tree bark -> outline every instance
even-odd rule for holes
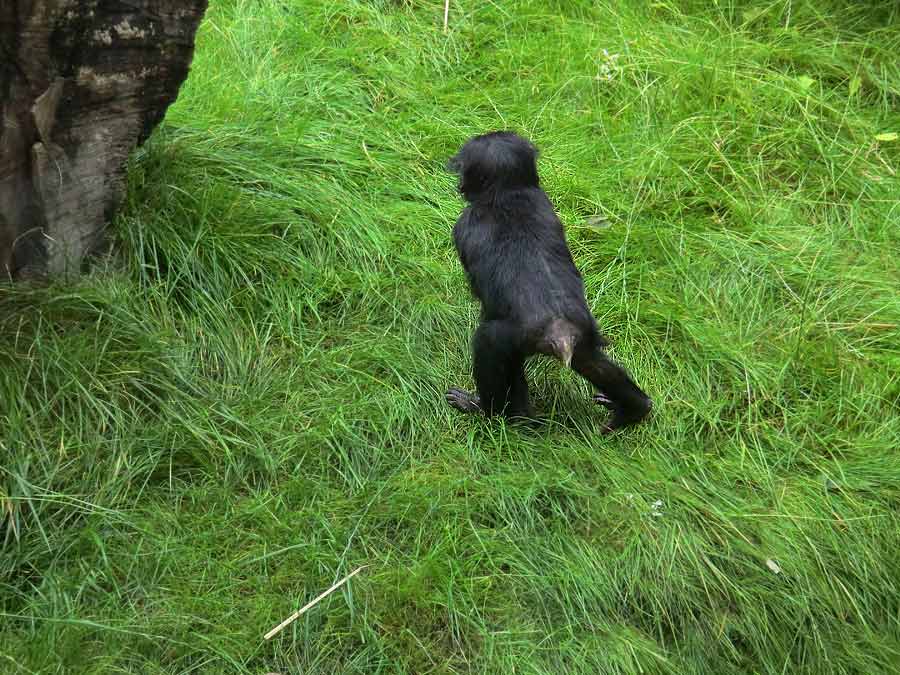
[[[192,60],[195,34],[208,0],[0,0],[0,278],[63,276],[80,272],[87,257],[101,246],[104,227],[122,199],[126,159],[135,146],[144,142],[176,97]]]

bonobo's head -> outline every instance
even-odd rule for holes
[[[497,131],[474,137],[469,140],[448,163],[447,169],[459,174],[459,190],[468,201],[472,202],[480,198],[491,197],[504,190],[538,186],[539,182],[536,165],[537,148],[526,139],[510,131]]]

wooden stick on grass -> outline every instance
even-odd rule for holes
[[[445,34],[448,31],[449,13],[450,4],[450,0],[445,0],[444,9],[443,26],[443,30]]]
[[[363,565],[352,572],[315,598],[275,627],[265,634],[264,639],[268,641],[297,619],[304,613],[340,587],[350,579],[369,565]]]

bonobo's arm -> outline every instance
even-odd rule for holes
[[[479,242],[479,232],[471,222],[472,216],[470,210],[466,207],[453,229],[453,240],[461,264],[464,269],[471,294],[480,301],[484,300],[473,273],[473,255],[477,257],[484,248],[484,242]]]

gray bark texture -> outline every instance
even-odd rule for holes
[[[101,247],[104,227],[122,199],[126,161],[130,152],[147,138],[174,99],[189,70],[197,28],[206,8],[207,0],[0,0],[0,279],[63,276],[80,272],[87,257]]]

